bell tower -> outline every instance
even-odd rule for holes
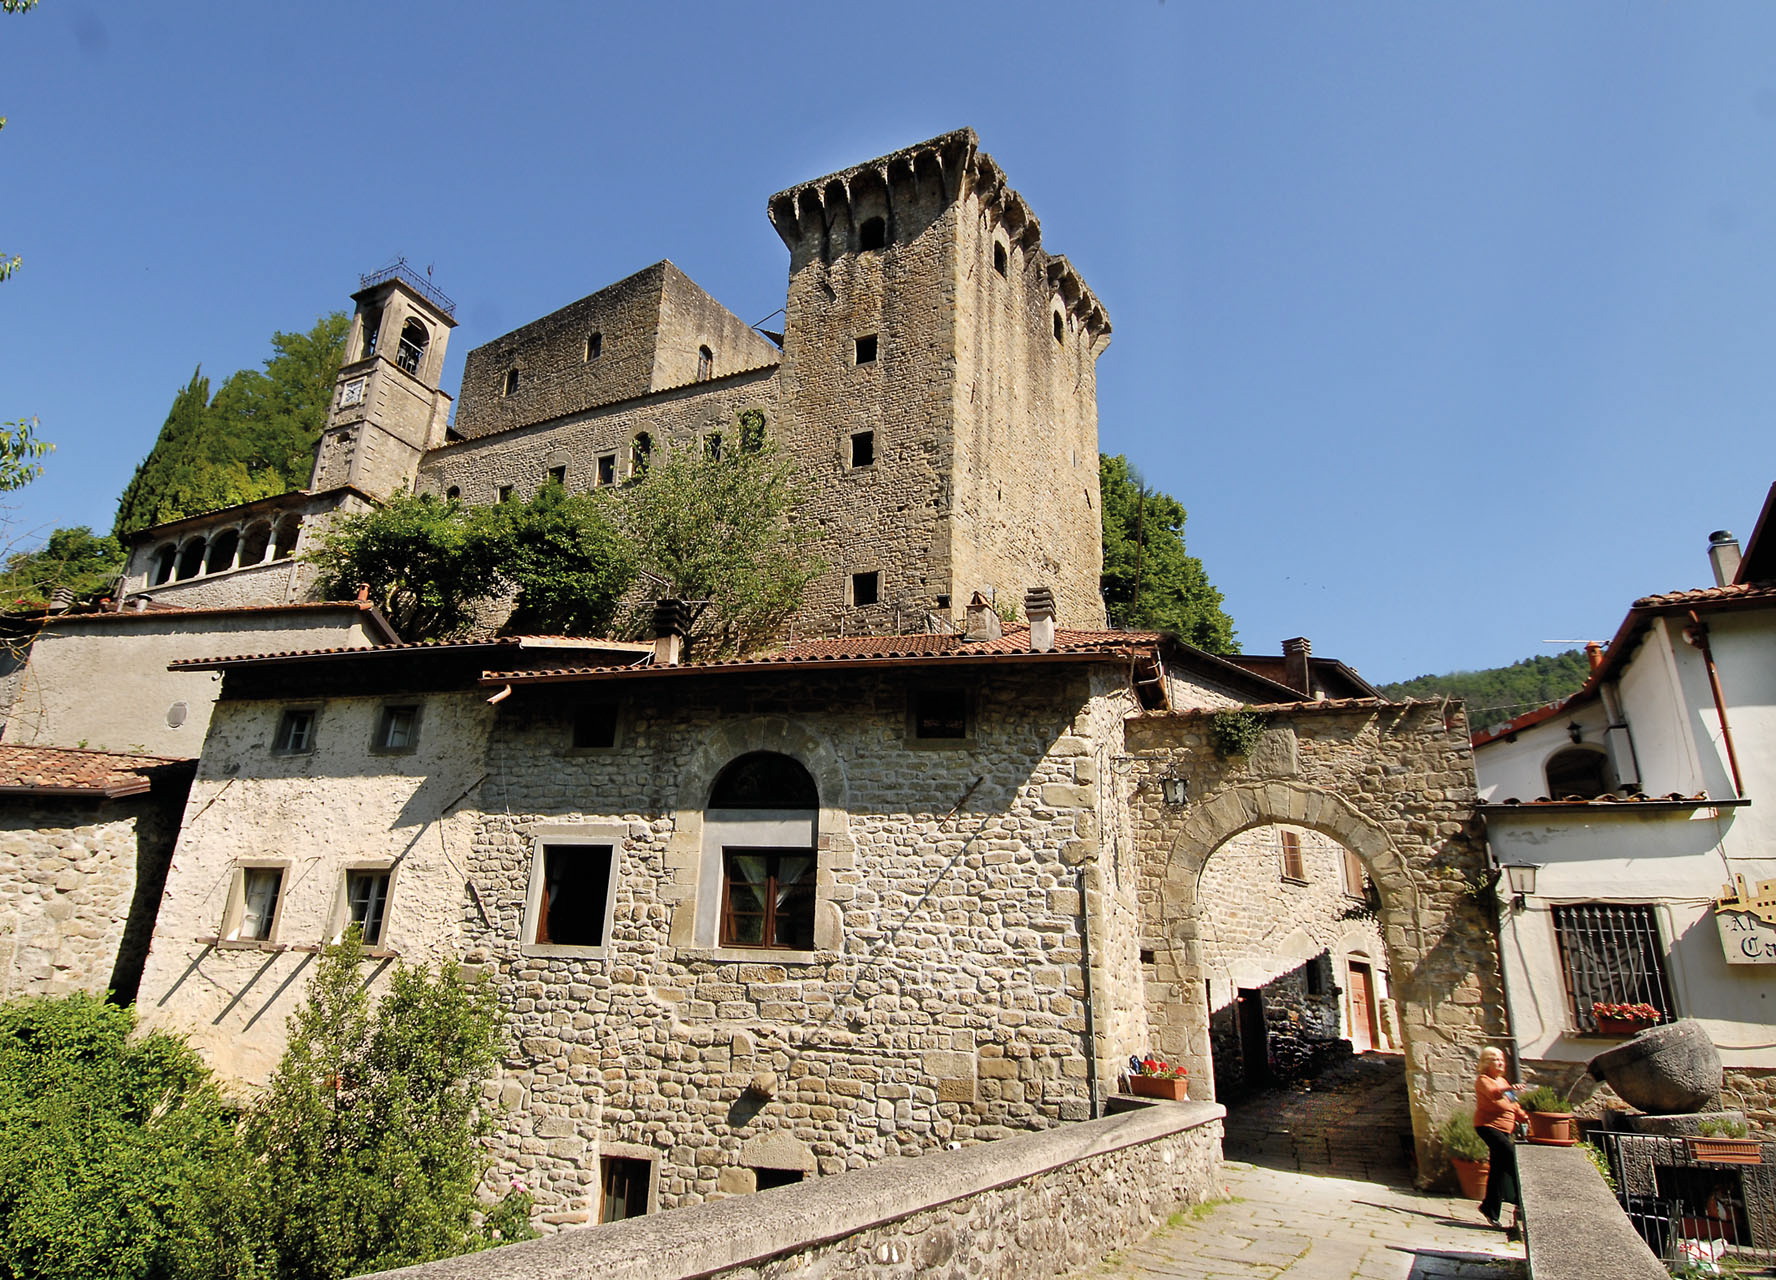
[[[381,501],[413,483],[422,453],[443,444],[451,399],[439,386],[449,333],[455,327],[454,302],[412,269],[404,259],[360,279],[360,289],[352,295],[356,307],[347,341],[347,358],[339,371],[328,422],[318,447],[309,489],[318,492],[351,486]]]

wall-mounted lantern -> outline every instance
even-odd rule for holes
[[[1583,728],[1579,722],[1574,719],[1567,727],[1570,740],[1574,743],[1580,743],[1583,739]]]
[[[1538,872],[1541,864],[1525,863],[1507,864],[1502,867],[1512,896],[1510,904],[1513,910],[1518,911],[1525,909],[1527,897],[1535,893]]]
[[[1182,806],[1188,803],[1189,782],[1187,778],[1169,775],[1160,780],[1164,803],[1169,806]]]

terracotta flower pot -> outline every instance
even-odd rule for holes
[[[1450,1156],[1451,1163],[1454,1168],[1463,1197],[1478,1202],[1484,1198],[1490,1166],[1489,1160],[1473,1160],[1457,1156]]]
[[[1529,1141],[1535,1144],[1569,1146],[1577,1143],[1576,1130],[1572,1113],[1555,1113],[1530,1111],[1528,1115]]]
[[[1187,1077],[1163,1077],[1140,1075],[1131,1075],[1129,1079],[1130,1091],[1138,1096],[1178,1101],[1187,1100]]]
[[[1653,1020],[1632,1018],[1616,1018],[1603,1015],[1595,1015],[1597,1034],[1604,1036],[1632,1036],[1657,1024]]]

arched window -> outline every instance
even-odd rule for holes
[[[271,538],[271,524],[265,520],[254,524],[247,529],[242,541],[239,562],[242,566],[255,565],[265,561],[269,550]]]
[[[713,353],[708,346],[700,346],[698,350],[698,362],[697,381],[710,380],[713,376]]]
[[[237,530],[229,529],[217,534],[211,541],[208,551],[205,572],[209,574],[219,573],[234,567],[236,552],[239,546],[239,536]]]
[[[360,359],[367,359],[375,354],[378,342],[382,313],[380,308],[364,313],[362,334],[363,338]]]
[[[176,579],[182,581],[195,577],[201,572],[205,558],[206,546],[203,538],[195,538],[185,544],[180,553],[177,566]]]
[[[1564,748],[1553,755],[1544,766],[1550,798],[1557,800],[1572,798],[1593,799],[1613,789],[1607,754],[1600,749],[1583,745]]]
[[[429,335],[425,326],[416,319],[408,319],[404,325],[400,337],[396,360],[399,367],[410,374],[417,376],[429,342]]]
[[[1052,316],[1054,338],[1058,342],[1063,341],[1065,331],[1063,318],[1060,312],[1056,311]]]
[[[274,554],[275,559],[288,558],[294,554],[301,526],[301,516],[291,515],[286,517],[278,524]]]
[[[859,247],[861,251],[882,250],[886,244],[886,225],[883,217],[872,217],[864,220],[859,227]]]
[[[631,448],[631,462],[630,473],[632,478],[640,478],[646,474],[651,458],[652,445],[651,436],[645,431],[639,433],[634,437]]]
[[[602,354],[603,341],[601,332],[595,331],[587,337],[585,359],[589,361],[598,359]]]
[[[712,809],[757,810],[802,810],[818,808],[818,790],[813,778],[799,762],[788,756],[773,752],[752,752],[737,758],[726,766],[712,784],[708,806]]]
[[[510,396],[515,394],[520,384],[520,372],[518,368],[513,367],[508,369],[505,375],[503,387],[503,395]]]
[[[452,485],[446,491],[445,496],[448,501],[458,501],[461,497],[461,490],[459,486]]]
[[[176,544],[168,543],[158,548],[154,554],[150,575],[150,585],[156,586],[166,583],[172,576],[176,565],[178,550]]]

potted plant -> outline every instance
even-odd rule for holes
[[[1543,1085],[1531,1090],[1519,1099],[1519,1103],[1528,1114],[1529,1141],[1536,1144],[1569,1146],[1577,1144],[1576,1129],[1571,1111],[1564,1099],[1550,1087]]]
[[[1483,1200],[1490,1167],[1488,1150],[1468,1115],[1459,1112],[1447,1118],[1440,1131],[1444,1149],[1454,1168],[1463,1196],[1469,1200]]]
[[[1634,1003],[1592,1002],[1592,1013],[1598,1034],[1608,1036],[1630,1036],[1657,1024],[1662,1016],[1652,1004],[1642,1002]]]
[[[1131,1092],[1138,1096],[1178,1101],[1187,1100],[1188,1069],[1169,1064],[1162,1058],[1152,1055],[1130,1058],[1129,1085]]]
[[[1709,1117],[1699,1123],[1699,1135],[1685,1137],[1686,1145],[1693,1159],[1718,1163],[1747,1164],[1762,1164],[1762,1144],[1760,1139],[1749,1137],[1749,1127],[1744,1121],[1730,1117]]]

